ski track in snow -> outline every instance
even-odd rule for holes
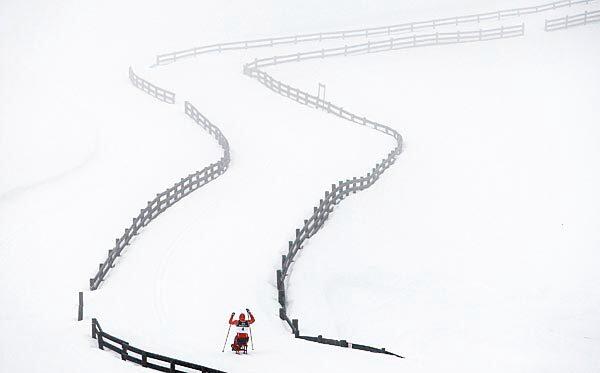
[[[177,242],[179,238],[175,238],[167,248],[165,248],[164,257],[160,264],[159,268],[156,275],[159,283],[161,283],[160,279],[165,278],[166,274],[166,269],[170,260],[170,259],[174,252],[175,242]],[[159,320],[161,324],[166,321],[165,318],[165,304],[161,301],[162,297],[161,295],[163,291],[161,287],[157,287],[154,291],[153,307],[158,316]],[[395,159],[395,157],[401,153],[402,149],[402,139],[398,133],[397,143],[397,147],[389,154],[396,153],[392,159],[391,165]],[[248,75],[260,81],[264,85],[268,88],[273,88],[269,87],[273,80],[269,75],[265,73],[265,75],[269,77],[271,80],[271,83],[270,83],[266,79],[262,81],[257,77],[247,73],[246,75]],[[192,223],[191,222],[187,223],[184,223],[183,231],[190,231],[192,228]],[[317,106],[316,108],[326,110],[325,99],[323,98],[321,107]],[[274,58],[276,62],[271,65],[278,64],[277,60],[277,56],[269,58],[262,60],[270,60]],[[291,275],[293,266],[291,266],[291,260],[290,262],[290,271],[286,274],[289,276]],[[379,37],[377,35],[369,35],[367,31],[367,38]],[[293,99],[289,93],[289,89],[288,92],[287,97]],[[256,68],[257,71],[264,73],[265,72]],[[396,33],[404,33],[407,31],[400,31]],[[433,26],[435,29],[435,21],[433,21]],[[255,66],[258,66],[256,61],[254,61]],[[298,96],[296,96],[296,101],[301,102],[298,100]],[[160,64],[156,64],[151,67],[155,67]],[[310,235],[306,238],[308,239],[313,236]],[[245,69],[247,65],[252,65],[252,63],[245,65]],[[413,34],[413,36],[418,36],[418,34]],[[272,43],[270,46],[271,47],[275,46]],[[82,166],[74,167],[76,169]],[[176,61],[175,58],[171,63]],[[282,91],[278,92],[283,95]],[[307,101],[306,105],[310,106]],[[373,182],[378,179],[376,177]],[[266,48],[270,45],[265,45]],[[313,39],[308,41],[314,41]],[[330,110],[329,113],[333,113]],[[396,131],[390,128],[394,132]],[[1,199],[4,196],[0,196]],[[338,205],[335,202],[334,205]],[[595,0],[590,0],[590,2],[593,1]],[[354,114],[351,115],[354,117]],[[481,39],[478,41],[482,41]],[[299,43],[300,41],[296,41]],[[303,91],[297,90],[301,92]],[[517,16],[517,14],[514,15]],[[369,185],[368,184],[367,189]]]

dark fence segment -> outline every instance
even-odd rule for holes
[[[228,169],[230,161],[230,149],[228,141],[221,131],[205,117],[190,103],[185,101],[185,114],[191,118],[212,136],[216,139],[223,150],[223,156],[216,162],[182,179],[171,187],[164,191],[148,202],[146,207],[140,210],[139,214],[133,219],[131,224],[115,242],[115,246],[108,253],[107,259],[102,263],[94,277],[89,280],[90,290],[96,290],[114,264],[115,260],[120,256],[122,251],[139,232],[145,226],[174,204],[194,191],[220,176]]]
[[[185,368],[204,373],[225,373],[225,372],[197,364],[149,352],[136,347],[132,346],[127,342],[119,338],[113,336],[103,331],[97,319],[92,318],[92,338],[97,339],[99,348],[102,349],[106,348],[120,355],[122,360],[133,362],[141,366],[168,373],[173,372],[189,372],[189,370],[183,371],[177,368]]]
[[[78,295],[78,321],[82,321],[83,319],[83,292],[79,292]]]

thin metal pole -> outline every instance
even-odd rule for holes
[[[251,349],[254,350],[253,346],[253,342],[252,331],[251,326],[249,326],[250,336],[251,345]]]
[[[230,332],[231,325],[230,323],[228,330],[225,342],[223,347],[222,352],[224,352],[225,347],[227,343],[229,334]]]

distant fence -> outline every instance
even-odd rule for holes
[[[438,45],[452,44],[491,40],[523,36],[524,34],[524,24],[520,25],[473,31],[461,31],[445,33],[434,33],[395,38],[353,45],[298,53],[285,55],[274,56],[269,58],[257,59],[253,62],[245,65],[245,69],[253,69],[292,62],[329,57],[344,56],[348,56],[393,50]]]
[[[553,19],[549,19],[545,21],[545,31],[553,31],[594,23],[600,22],[600,10],[595,11],[586,11],[583,13],[575,15],[567,15],[564,17]]]
[[[220,130],[205,117],[190,103],[185,101],[185,113],[217,140],[224,153],[220,160],[182,179],[171,187],[161,193],[157,194],[156,197],[148,202],[146,207],[140,210],[140,213],[133,219],[132,223],[116,241],[113,249],[109,250],[107,258],[103,263],[100,263],[99,268],[94,277],[89,280],[90,290],[96,290],[114,264],[115,260],[119,257],[122,251],[138,233],[141,229],[147,225],[159,215],[174,204],[197,189],[208,183],[224,173],[228,168],[230,161],[230,148],[227,140]]]
[[[305,34],[271,38],[266,38],[206,45],[168,53],[157,55],[155,65],[161,65],[171,63],[184,58],[194,57],[203,54],[233,50],[240,50],[265,47],[271,47],[288,44],[295,44],[305,42],[343,39],[361,37],[380,37],[432,28],[479,22],[490,20],[498,20],[553,10],[580,4],[588,4],[597,0],[562,0],[533,6],[453,17],[376,27]]]
[[[113,336],[103,331],[95,317],[92,321],[92,338],[97,339],[98,344],[98,348],[103,350],[106,348],[115,352],[120,355],[122,360],[129,361],[147,368],[170,373],[195,371],[205,373],[225,373],[222,371],[200,365],[146,351],[133,346],[121,339]],[[180,368],[188,368],[184,371]]]
[[[405,37],[334,48],[259,59],[244,66],[244,74],[256,79],[266,87],[275,92],[307,106],[319,109],[354,123],[372,128],[394,138],[397,144],[367,175],[344,180],[332,185],[330,190],[325,191],[324,198],[320,199],[318,205],[313,207],[313,213],[295,233],[295,239],[288,242],[288,253],[282,256],[281,269],[276,271],[280,318],[288,323],[295,337],[314,342],[403,357],[381,348],[351,343],[344,340],[339,340],[301,335],[298,319],[292,319],[288,316],[285,283],[290,268],[299,250],[303,249],[303,244],[321,229],[336,205],[351,194],[364,190],[374,184],[379,178],[394,162],[402,150],[402,137],[397,131],[390,127],[370,120],[365,117],[354,114],[331,102],[291,86],[273,78],[260,68],[284,63],[295,62],[318,58],[353,55],[405,48],[413,48],[431,45],[443,45],[517,37],[524,35],[524,24],[520,25],[475,31],[448,33],[438,33]]]
[[[134,73],[132,67],[129,67],[129,77],[132,84],[143,91],[159,100],[167,103],[174,104],[175,102],[175,94],[172,92],[159,87],[145,80]]]

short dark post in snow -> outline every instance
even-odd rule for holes
[[[295,337],[298,338],[299,336],[299,331],[298,320],[296,319],[292,319],[292,324]]]
[[[79,296],[78,311],[78,321],[82,321],[83,319],[83,292],[79,292]]]
[[[176,372],[175,367],[175,363],[176,362],[172,361],[170,363],[170,372],[174,373]]]
[[[97,335],[98,345],[99,349],[104,350],[104,345],[103,340],[102,333],[98,333]]]
[[[92,338],[95,339],[96,339],[97,335],[97,321],[94,317],[92,320]]]

